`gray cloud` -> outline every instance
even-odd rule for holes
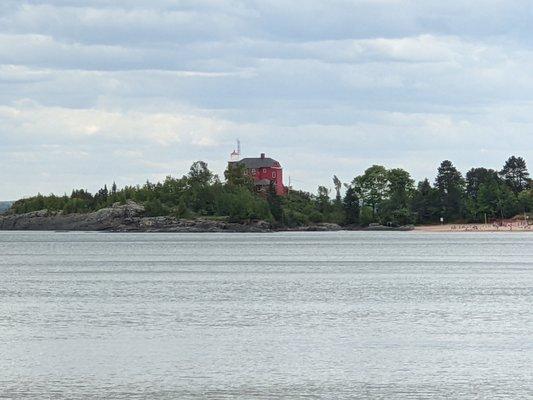
[[[220,174],[236,137],[240,137],[248,155],[264,151],[281,160],[296,185],[312,191],[336,173],[348,181],[373,162],[410,169],[417,178],[432,177],[440,160],[451,157],[463,170],[480,163],[497,169],[512,152],[530,159],[533,152],[532,90],[532,6],[526,1],[416,1],[400,0],[307,2],[265,1],[183,1],[167,0],[110,2],[106,1],[7,1],[0,3],[0,156],[5,166],[0,173],[0,200],[38,192],[69,191],[72,186],[84,186],[92,190],[115,179],[124,185],[184,172],[194,159],[206,159]]]

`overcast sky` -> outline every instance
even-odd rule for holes
[[[509,154],[521,155],[533,164],[533,3],[526,0],[367,0],[288,1],[284,0],[122,0],[1,0],[0,11],[0,201],[38,193],[69,192],[74,186],[94,190],[115,180],[119,186],[185,174],[193,160],[204,160],[220,175],[238,137],[242,140],[244,156],[254,156],[264,152],[281,162],[295,187],[314,191],[320,183],[329,186],[334,172],[346,183],[372,164],[407,168],[415,178],[434,177],[438,163],[450,158],[462,171],[481,165],[499,169]]]

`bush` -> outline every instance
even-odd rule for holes
[[[365,206],[361,208],[360,222],[362,226],[367,226],[372,223],[375,222],[374,219],[372,208],[367,206]]]
[[[309,220],[314,223],[320,223],[324,222],[324,218],[323,214],[316,210],[314,210],[310,212],[309,216]]]
[[[67,214],[78,213],[86,213],[90,211],[91,211],[89,207],[85,201],[79,198],[73,198],[69,200],[68,200],[63,209],[63,213]]]
[[[309,218],[303,213],[297,211],[291,210],[284,210],[283,217],[283,221],[287,227],[296,227],[304,225],[307,225],[309,222]]]
[[[164,206],[159,199],[152,199],[145,203],[145,215],[151,217],[161,216],[165,216],[169,214],[170,210],[169,211],[168,207]]]

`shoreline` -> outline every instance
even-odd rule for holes
[[[84,227],[63,229],[42,227],[36,228],[30,227],[5,229],[0,227],[0,233],[5,232],[33,232],[78,233],[130,233],[134,234],[151,233],[162,233],[166,234],[171,233],[185,234],[220,233],[233,233],[237,234],[262,233],[270,234],[281,233],[317,233],[340,232],[361,232],[370,233],[381,232],[388,233],[395,232],[410,233],[408,232],[433,234],[434,233],[467,233],[471,234],[482,233],[533,233],[533,227],[526,229],[493,228],[477,229],[470,227],[452,229],[451,227],[438,225],[422,226],[416,226],[412,229],[382,228],[384,229],[352,228],[348,229],[341,227],[325,227],[318,225],[303,226],[295,228],[280,228],[258,229],[252,226],[244,224],[235,224],[231,227],[199,227],[192,223],[188,226],[182,226],[179,228],[167,229],[163,228],[155,229],[124,228],[120,229],[102,229],[96,228],[92,229],[82,228]]]
[[[131,232],[192,233],[212,233],[217,232],[250,233],[301,232],[337,232],[341,231],[378,232],[521,232],[533,232],[533,225],[528,225],[521,221],[505,221],[501,227],[495,224],[455,224],[407,226],[393,227],[378,225],[372,225],[367,227],[351,226],[342,226],[331,223],[317,223],[296,227],[276,227],[265,221],[259,220],[239,223],[206,218],[188,219],[181,219],[173,217],[144,217],[144,207],[132,202],[124,204],[117,204],[88,214],[66,214],[44,210],[25,214],[8,214],[0,215],[0,231],[45,231],[68,232]]]
[[[515,223],[502,224],[502,226],[491,224],[478,224],[474,223],[464,224],[455,224],[433,225],[425,225],[415,226],[414,231],[421,232],[449,232],[453,233],[464,232],[474,233],[489,232],[495,233],[496,232],[533,232],[533,225],[526,225],[523,223]]]

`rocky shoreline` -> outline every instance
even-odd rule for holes
[[[102,209],[95,212],[84,214],[64,214],[60,212],[52,212],[45,210],[23,214],[8,214],[0,215],[0,230],[56,231],[96,231],[119,232],[247,232],[270,232],[280,230],[273,228],[267,221],[253,221],[249,223],[234,223],[225,221],[202,218],[191,220],[165,216],[161,217],[144,217],[144,207],[134,202],[130,201],[125,204],[115,204],[111,207]],[[282,230],[301,231],[338,231],[344,229],[337,224],[315,224],[307,226]]]

